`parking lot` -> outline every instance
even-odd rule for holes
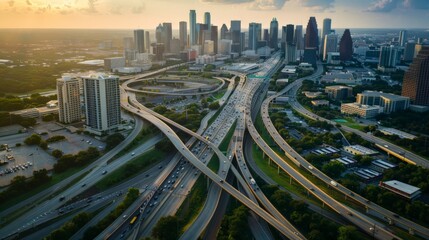
[[[52,150],[57,149],[61,150],[65,154],[75,154],[92,146],[97,148],[100,150],[104,149],[105,145],[104,143],[90,136],[83,134],[71,133],[66,129],[52,122],[46,123],[43,122],[28,130],[29,132],[0,137],[0,144],[8,144],[9,148],[9,151],[0,151],[0,160],[6,162],[0,168],[0,186],[7,186],[13,178],[20,175],[28,177],[32,176],[34,170],[46,169],[51,170],[56,162],[56,160],[51,154]],[[58,135],[66,136],[66,140],[61,141],[48,144],[48,149],[44,150],[37,146],[28,146],[24,144],[24,139],[33,134],[42,134],[41,137],[45,140],[50,137]],[[7,156],[13,157],[13,160],[7,160]]]

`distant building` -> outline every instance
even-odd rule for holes
[[[330,160],[332,161],[337,161],[339,162],[347,168],[355,167],[357,165],[357,161],[348,157],[342,157],[334,159]]]
[[[181,50],[181,45],[180,47],[181,43],[180,40],[176,38],[174,38],[170,40],[170,53],[175,54],[179,54],[179,53]]]
[[[329,106],[329,101],[325,100],[315,100],[311,101],[312,105],[317,107],[322,106]]]
[[[371,162],[371,166],[370,167],[376,171],[383,173],[385,171],[396,167],[398,166],[389,162],[379,159]]]
[[[380,52],[379,62],[378,66],[378,70],[382,71],[383,72],[391,72],[396,70],[396,66],[398,55],[398,51],[397,47],[393,46],[382,46]]]
[[[362,105],[358,103],[344,103],[346,104],[341,104],[341,113],[344,114],[353,115],[357,115],[361,117],[366,119],[375,117],[379,114],[383,112],[383,108],[378,106],[374,106]]]
[[[331,26],[332,20],[330,18],[326,18],[324,19],[323,20],[323,26],[321,36],[322,42],[321,46],[322,50],[322,55],[324,60],[326,60],[325,57],[328,54],[326,53],[324,45],[325,47],[326,36],[330,34],[331,32]],[[333,52],[337,51],[336,50],[332,51]]]
[[[214,53],[214,41],[210,40],[206,40],[204,43],[204,51],[203,49],[204,54],[209,55],[213,55]]]
[[[341,62],[342,61],[348,61],[352,60],[353,50],[353,44],[350,31],[349,29],[345,29],[345,30],[342,37],[341,37],[339,49]]]
[[[203,55],[199,56],[195,59],[197,65],[198,64],[211,64],[215,62],[215,58],[214,56],[206,55]]]
[[[338,52],[328,52],[327,55],[327,60],[326,60],[328,64],[334,65],[338,65],[341,64],[340,55],[340,53]]]
[[[136,29],[138,30],[134,30],[134,42],[135,46],[134,49],[137,50],[138,53],[144,53],[145,51],[144,31],[143,29]]]
[[[353,90],[351,87],[339,85],[334,85],[336,86],[329,86],[325,87],[325,93],[327,93],[329,98],[336,100],[340,100],[338,101],[344,100],[353,96],[352,94],[352,90]]]
[[[302,92],[307,98],[312,99],[319,97],[322,93],[323,92],[314,92],[304,91]]]
[[[310,64],[315,68],[317,64],[317,48],[305,48],[304,50],[304,54],[303,61]]]
[[[126,60],[125,57],[114,57],[112,58],[108,58],[104,59],[104,67],[106,71],[113,71],[118,68],[121,68],[125,67]]]
[[[317,24],[316,19],[315,17],[310,17],[310,18],[307,25],[305,39],[305,48],[312,48],[318,50],[319,46],[319,41]]]
[[[355,79],[352,73],[346,72],[329,72],[325,74],[327,75],[323,75],[321,79],[320,78],[320,82],[325,83],[334,83],[352,85],[356,85],[361,83]]]
[[[405,30],[401,30],[399,36],[399,45],[402,47],[404,47],[407,42],[407,31]]]
[[[187,40],[187,22],[183,21],[182,21],[180,22],[179,23],[179,37],[181,50],[185,49],[188,43]]]
[[[314,68],[312,64],[304,62],[303,62],[299,64],[298,67],[300,70],[305,71],[314,71]]]
[[[297,47],[297,50],[302,50],[304,49],[304,45],[303,30],[303,26],[301,25],[296,25],[295,29],[295,33],[294,36],[295,40],[294,41]]]
[[[257,23],[251,22],[253,23],[249,23],[249,30],[248,41],[248,45],[249,49],[257,51],[257,42],[261,40],[262,29],[262,25],[261,23]]]
[[[232,40],[225,39],[221,39],[220,41],[219,48],[219,54],[228,55],[232,54],[231,53]]]
[[[421,191],[420,188],[410,185],[396,180],[392,180],[390,181],[381,182],[380,181],[379,186],[390,191],[403,197],[409,199],[413,199],[417,198],[421,195]]]
[[[296,45],[292,43],[286,43],[285,56],[285,60],[286,64],[297,61],[296,52]]]
[[[57,93],[59,113],[59,121],[66,124],[76,122],[81,120],[80,92],[79,83],[79,79],[74,77],[66,76],[61,76],[63,77],[57,80]]]
[[[403,60],[409,62],[413,61],[415,49],[415,45],[417,45],[413,42],[407,42],[405,45],[404,55]]]
[[[107,75],[101,73],[97,73],[86,77],[82,77],[83,84],[86,119],[86,125],[89,131],[99,135],[102,135],[118,128],[121,122],[120,100],[119,83],[119,77]]]
[[[383,108],[383,112],[388,114],[394,112],[408,109],[410,104],[410,98],[393,94],[373,91],[365,91],[356,95],[356,102],[359,104],[373,106],[379,106]]]
[[[279,28],[277,19],[275,18],[273,18],[270,24],[270,47],[276,50],[278,49],[278,28]]]
[[[410,98],[413,104],[418,105],[429,106],[429,46],[424,46],[416,57],[406,73],[405,73],[403,82],[402,91],[402,95]]]
[[[342,149],[345,149],[343,150],[354,155],[374,155],[378,154],[378,152],[360,145],[349,145],[351,146],[346,146]]]
[[[323,52],[323,60],[326,61],[328,60],[328,53],[337,52],[338,38],[339,37],[335,34],[327,34],[329,35],[325,35],[324,39]]]
[[[197,44],[197,39],[196,22],[196,11],[194,10],[190,10],[189,17],[189,22],[190,28],[189,26],[190,31],[189,36],[189,45],[193,45]]]

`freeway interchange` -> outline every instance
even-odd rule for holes
[[[121,106],[136,117],[149,122],[163,133],[172,143],[178,152],[166,163],[157,166],[150,173],[157,176],[132,185],[140,188],[140,196],[124,213],[99,235],[95,239],[137,239],[150,236],[150,231],[162,216],[173,215],[183,202],[200,174],[205,175],[212,183],[203,209],[197,218],[183,235],[181,239],[197,239],[209,224],[209,219],[214,216],[222,191],[226,192],[252,210],[252,228],[255,239],[273,239],[270,231],[266,226],[266,222],[289,239],[305,239],[304,235],[297,230],[270,202],[259,188],[247,166],[244,152],[244,135],[248,132],[255,143],[278,166],[327,206],[363,231],[377,239],[401,239],[380,222],[339,202],[302,175],[279,156],[263,139],[253,123],[252,112],[259,111],[257,101],[261,102],[271,76],[277,71],[282,64],[281,54],[277,53],[260,66],[259,71],[250,77],[242,73],[234,73],[234,77],[230,79],[227,92],[220,102],[224,106],[212,124],[208,125],[208,119],[213,116],[214,112],[205,117],[198,132],[194,132],[153,111],[137,101],[134,92],[130,90],[127,84],[178,66],[173,66],[150,73],[127,79],[121,87]],[[72,209],[57,197],[45,200],[33,209],[0,230],[3,236],[17,237],[24,227],[34,227],[55,218],[55,212],[77,209],[86,210],[94,199],[99,204],[107,204],[112,197],[118,198],[125,191],[115,188],[105,193],[74,204]],[[261,113],[264,124],[272,138],[292,161],[329,185],[332,180],[310,164],[284,141],[274,127],[268,115],[269,104],[275,97],[288,93],[295,95],[304,79],[315,79],[323,73],[320,63],[317,70],[312,76],[296,80],[281,91],[262,102]],[[60,195],[69,200],[78,195],[102,178],[106,172],[112,171],[131,158],[128,153],[123,159],[107,164],[107,160],[121,150],[121,146],[114,152],[93,164],[90,173],[63,191]],[[395,214],[338,185],[334,188],[390,221]],[[428,229],[403,218],[397,218],[395,224],[408,230],[412,231],[425,238],[429,238]],[[330,122],[307,111],[295,101],[290,101],[291,106],[301,113],[311,118]],[[144,153],[160,140],[162,136],[157,136],[138,148],[137,155]],[[218,148],[231,128],[234,132],[227,151],[224,153]],[[218,157],[220,165],[217,173],[206,166],[214,155]],[[237,179],[241,191],[237,189],[226,180],[229,172]],[[184,144],[173,128],[187,133],[191,138]],[[27,223],[27,219],[34,219],[50,212],[51,217],[46,217],[43,221]],[[384,146],[383,141],[373,137],[365,136],[371,141]],[[426,164],[412,154],[407,152],[418,164]],[[390,151],[404,151],[396,145]],[[235,86],[235,76],[239,77],[241,81]],[[82,236],[80,232],[71,239],[78,239]],[[343,131],[356,131],[342,126]],[[56,190],[65,185],[57,185]]]

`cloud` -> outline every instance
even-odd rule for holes
[[[88,5],[87,12],[92,13],[97,13],[97,10],[95,4],[96,6],[97,0],[88,0]]]
[[[409,9],[424,10],[429,9],[429,1],[427,0],[376,0],[367,10],[367,11],[372,12],[390,12],[398,8],[399,7],[404,7]]]
[[[120,15],[132,13],[130,14],[141,14],[146,8],[146,6],[144,0],[129,0],[125,1],[111,0],[104,0],[102,8],[100,5],[100,11],[101,13],[104,8],[107,12],[111,14]]]
[[[13,7],[15,2],[13,1],[15,0],[11,0],[7,2],[9,6],[9,7]]]
[[[244,3],[255,2],[255,0],[201,0],[201,2],[206,3],[210,3],[227,4],[239,4]]]
[[[334,4],[335,0],[304,0],[302,1],[301,1],[303,6],[309,8],[310,8],[314,11],[316,11],[321,12],[334,7]]]
[[[254,0],[249,7],[249,9],[254,10],[277,10],[282,9],[282,8],[287,0]]]
[[[370,12],[389,12],[395,9],[400,1],[401,0],[378,0],[370,6],[367,10]]]
[[[27,5],[31,5],[30,6],[33,4],[29,1],[31,0],[26,0]]]

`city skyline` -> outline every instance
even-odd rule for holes
[[[193,9],[197,11],[196,22],[204,22],[204,12],[211,12],[211,24],[220,26],[232,20],[238,19],[242,21],[243,26],[247,26],[251,22],[256,21],[262,23],[263,28],[267,28],[272,18],[277,17],[280,26],[287,23],[298,25],[306,25],[309,16],[314,16],[321,21],[324,17],[333,19],[332,28],[427,28],[426,22],[421,20],[429,17],[429,1],[421,0],[370,0],[356,1],[346,0],[342,1],[328,0],[319,1],[311,0],[300,1],[296,0],[183,0],[173,1],[163,0],[159,1],[131,0],[124,2],[109,0],[91,0],[61,1],[51,0],[47,1],[31,0],[19,2],[15,0],[0,2],[0,12],[4,18],[0,24],[0,28],[96,28],[119,29],[132,29],[136,28],[153,29],[161,22],[173,22],[173,29],[179,29],[179,21],[189,21],[189,10]],[[237,8],[242,14],[237,15]],[[91,21],[91,25],[86,24]]]

